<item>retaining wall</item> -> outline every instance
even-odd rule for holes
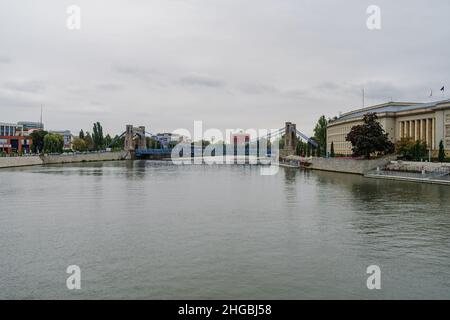
[[[126,153],[124,152],[105,152],[101,153],[95,153],[67,155],[49,155],[41,156],[43,164],[58,164],[71,163],[81,162],[104,161],[121,160],[125,159]]]
[[[42,159],[38,156],[26,156],[22,157],[0,157],[0,168],[16,167],[25,166],[39,165],[43,164],[43,163]]]
[[[387,156],[382,158],[371,160],[364,160],[331,158],[313,158],[310,160],[311,164],[309,168],[317,170],[329,171],[338,172],[358,174],[363,174],[378,167],[383,167],[391,161],[396,159],[396,156]]]
[[[106,161],[121,160],[125,160],[127,152],[105,152],[103,153],[73,154],[65,155],[52,155],[34,156],[12,157],[0,157],[0,168],[16,167],[49,164],[78,163],[79,162]]]

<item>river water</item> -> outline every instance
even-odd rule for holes
[[[0,298],[30,299],[102,299],[106,298],[135,299],[401,299],[450,298],[450,187],[364,178],[360,176],[285,168],[272,176],[262,176],[257,166],[232,165],[210,166],[206,165],[178,166],[163,162],[132,161],[45,166],[0,170]],[[68,265],[78,265],[81,270],[81,290],[68,290],[66,285]],[[366,285],[368,265],[378,265],[381,271],[381,290],[369,290]]]

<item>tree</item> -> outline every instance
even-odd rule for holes
[[[445,154],[443,141],[441,140],[439,144],[439,148],[438,159],[439,162],[444,162],[445,160]]]
[[[100,150],[104,148],[104,141],[103,130],[101,125],[100,122],[96,122],[93,126],[93,131],[92,138],[94,145],[94,150]]]
[[[427,152],[427,148],[426,143],[419,141],[420,140],[415,141],[410,138],[402,138],[397,142],[395,147],[398,154],[403,158],[407,160],[419,161],[426,158]]]
[[[30,135],[32,139],[32,143],[31,148],[33,153],[38,153],[43,152],[44,148],[44,138],[48,133],[47,131],[41,130],[34,130]]]
[[[327,126],[328,122],[324,115],[322,115],[319,119],[315,127],[314,132],[314,140],[318,142],[319,147],[318,148],[318,152],[317,156],[325,156],[326,154],[326,146],[327,130]]]
[[[146,137],[146,145],[148,149],[159,149],[161,148],[161,144],[159,140],[150,137]]]
[[[44,152],[47,153],[62,153],[64,145],[64,140],[62,136],[61,135],[49,133],[50,134],[45,135],[44,140]]]
[[[334,144],[333,140],[331,143],[330,152],[330,157],[333,157],[331,158],[335,157]]]
[[[73,143],[73,148],[76,152],[77,151],[83,152],[88,150],[88,146],[85,140],[80,138],[74,138]]]
[[[85,137],[84,131],[82,129],[79,134],[79,138],[82,139],[86,138]]]
[[[85,135],[84,141],[85,141],[87,146],[87,150],[91,151],[95,150],[95,148],[93,140],[89,132],[86,132]]]
[[[353,156],[364,156],[365,158],[370,159],[371,154],[377,153],[384,154],[388,154],[394,152],[395,148],[394,144],[389,140],[388,133],[385,132],[378,120],[376,113],[366,113],[364,116],[362,125],[353,126],[351,130],[346,137],[346,141],[351,142],[352,146]]]
[[[104,146],[110,148],[111,142],[112,144],[112,139],[110,135],[108,134],[107,134],[104,139]]]
[[[304,142],[300,140],[297,141],[296,150],[296,155],[301,156],[303,156],[305,154],[306,146]]]
[[[124,142],[125,138],[124,136],[120,137],[117,135],[116,135],[110,144],[110,148],[113,150],[123,150],[124,146]]]

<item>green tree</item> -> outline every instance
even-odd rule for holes
[[[319,147],[318,146],[317,156],[325,156],[326,154],[326,148],[327,130],[327,126],[328,122],[324,115],[322,115],[319,119],[314,129],[314,140],[318,143]]]
[[[79,138],[82,139],[86,138],[85,137],[84,131],[81,129],[79,134]]]
[[[92,138],[94,145],[94,150],[102,150],[104,147],[104,141],[103,130],[101,125],[100,122],[96,122],[93,126],[93,131]]]
[[[47,153],[62,153],[64,145],[64,140],[62,136],[61,135],[49,133],[44,138],[44,152]]]
[[[351,130],[346,137],[346,141],[351,142],[353,154],[355,156],[363,156],[368,159],[370,159],[371,155],[375,153],[384,154],[388,154],[394,152],[395,148],[394,144],[389,139],[388,134],[384,130],[378,120],[376,113],[366,113],[364,116],[362,125],[353,126]]]
[[[409,160],[418,161],[426,158],[427,154],[427,148],[426,143],[419,141],[420,140],[415,141],[410,138],[401,138],[396,144],[395,148],[397,153],[404,159]]]
[[[87,148],[88,151],[92,151],[95,150],[94,142],[92,138],[92,137],[88,131],[85,134],[84,141],[86,142]]]
[[[331,143],[330,152],[330,157],[333,157],[331,158],[335,157],[334,144],[333,140]]]
[[[111,142],[112,144],[112,139],[110,135],[108,134],[107,134],[104,139],[104,147],[106,147],[110,148]]]
[[[85,140],[80,138],[74,138],[73,143],[73,148],[76,152],[77,151],[83,152],[88,150],[88,148],[87,144]]]
[[[115,151],[122,150],[124,149],[124,144],[125,138],[124,136],[120,137],[117,135],[116,135],[110,144],[110,148]]]
[[[439,144],[439,148],[438,159],[439,162],[444,162],[445,160],[445,154],[443,141],[441,140]]]
[[[146,137],[146,142],[147,148],[152,149],[160,149],[161,147],[161,142],[155,139],[150,137]]]
[[[47,131],[41,130],[34,130],[30,135],[32,139],[32,143],[31,148],[33,153],[39,153],[43,152],[44,148],[44,138],[48,133]]]

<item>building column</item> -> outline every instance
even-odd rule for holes
[[[415,120],[415,141],[418,140],[420,140],[420,129],[419,120]]]
[[[436,123],[435,118],[432,118],[431,121],[431,137],[432,141],[431,142],[432,150],[436,149],[435,142],[435,125]]]
[[[426,134],[425,122],[424,119],[422,119],[420,120],[421,124],[421,141],[424,142],[425,142]]]
[[[432,126],[431,119],[429,118],[426,119],[427,123],[427,139],[426,141],[428,148],[432,148]]]

